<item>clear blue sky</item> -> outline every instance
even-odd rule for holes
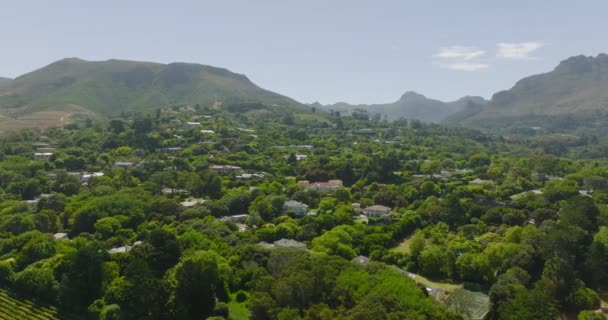
[[[162,62],[193,62],[223,67],[246,75],[260,86],[289,96],[303,102],[319,101],[325,103],[344,101],[355,103],[374,103],[395,101],[404,92],[412,90],[430,97],[447,100],[466,95],[490,96],[496,91],[509,88],[519,79],[527,75],[549,71],[560,61],[572,55],[593,55],[608,51],[608,1],[569,0],[523,1],[467,1],[299,0],[137,1],[131,0],[75,1],[0,0],[0,75],[14,77],[65,57],[77,57],[89,60],[102,60],[113,58]]]

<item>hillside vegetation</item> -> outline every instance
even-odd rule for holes
[[[16,108],[25,108],[33,112],[43,109],[52,109],[68,105],[78,105],[101,115],[116,115],[124,111],[140,111],[153,110],[163,106],[174,105],[196,104],[220,106],[225,104],[251,102],[260,103],[270,106],[300,106],[294,100],[258,87],[245,76],[220,68],[197,64],[179,63],[162,64],[158,63],[117,60],[99,61],[87,61],[75,58],[70,58],[58,61],[40,69],[21,76],[0,88],[0,108],[6,112]]]
[[[485,107],[472,106],[451,117],[451,123],[460,123],[466,126],[474,126],[488,128],[502,128],[515,125],[526,126],[540,126],[552,128],[564,128],[588,126],[600,120],[604,121],[607,115],[608,99],[608,55],[602,53],[596,57],[577,56],[569,58],[563,61],[552,71],[542,74],[527,77],[517,82],[513,88],[495,94]]]

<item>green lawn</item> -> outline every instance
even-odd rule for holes
[[[410,246],[412,237],[407,237],[409,238],[404,239],[398,246],[390,250],[392,250],[392,251],[406,254],[410,252]]]
[[[230,302],[228,303],[229,311],[229,316],[230,320],[248,320],[250,317],[250,312],[247,306],[248,300],[241,302],[236,302],[236,294],[230,294]]]

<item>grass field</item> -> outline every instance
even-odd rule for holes
[[[93,113],[79,106],[72,105],[49,110],[32,110],[25,108],[21,109],[7,110],[3,110],[0,116],[0,132],[7,132],[30,128],[46,128],[56,126],[61,126],[67,124],[73,116],[81,116],[94,118],[96,116]]]
[[[398,246],[390,250],[392,251],[406,254],[410,252],[410,246],[412,237],[407,237],[409,238],[404,239]]]
[[[0,320],[53,320],[66,319],[59,316],[57,312],[54,308],[41,306],[27,300],[20,299],[9,293],[6,290],[0,289]]]
[[[248,320],[250,317],[250,312],[247,306],[248,300],[241,302],[236,302],[236,294],[230,294],[230,302],[228,303],[229,311],[229,320]]]

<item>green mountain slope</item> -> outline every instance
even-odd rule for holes
[[[505,126],[521,124],[532,125],[552,125],[548,121],[565,118],[579,120],[583,123],[589,120],[607,116],[608,106],[608,55],[602,53],[596,57],[576,56],[563,61],[552,71],[542,74],[527,77],[517,82],[513,88],[495,94],[484,108],[468,109],[455,115],[451,118],[462,124],[483,127]]]
[[[484,104],[485,100],[480,97],[464,97],[458,100],[451,102],[444,102],[437,100],[428,98],[423,95],[410,91],[402,95],[400,99],[392,103],[365,105],[366,104],[354,105],[342,102],[330,105],[321,106],[317,104],[310,105],[327,110],[331,110],[349,113],[356,109],[361,109],[366,110],[371,114],[381,114],[391,120],[402,118],[415,119],[427,122],[440,122],[452,114],[465,109],[470,104]]]
[[[6,86],[0,88],[0,108],[9,108],[24,107],[35,110],[51,109],[67,105],[77,105],[103,115],[114,115],[126,110],[143,110],[176,104],[202,104],[211,105],[220,103],[259,102],[267,105],[292,106],[302,106],[290,98],[263,89],[255,85],[244,75],[233,73],[225,69],[196,64],[180,63],[165,64],[119,60],[97,61],[87,61],[75,58],[70,58],[58,61],[40,69],[16,78]]]

